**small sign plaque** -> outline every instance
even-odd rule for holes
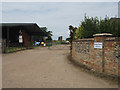
[[[19,37],[19,43],[23,43],[23,39],[21,35]]]
[[[23,39],[19,39],[19,43],[23,43]]]
[[[20,34],[19,39],[22,39],[22,36]]]
[[[103,47],[103,43],[101,42],[94,42],[94,48],[102,49]]]

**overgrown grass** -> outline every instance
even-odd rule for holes
[[[18,51],[26,49],[26,47],[9,47],[5,49],[5,53],[8,53]]]
[[[9,47],[5,49],[5,53],[9,53],[19,51],[28,49],[32,49],[40,47],[45,47],[41,45],[37,46],[33,46],[25,47]],[[48,45],[51,46],[51,45],[52,44]],[[47,46],[46,45],[46,47],[47,47]]]

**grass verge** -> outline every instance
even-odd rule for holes
[[[31,49],[34,47],[8,47],[10,48],[6,48],[5,53],[11,53],[24,50]]]

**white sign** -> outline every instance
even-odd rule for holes
[[[23,43],[23,39],[21,35],[19,37],[19,43]]]
[[[23,39],[20,39],[19,37],[19,43],[23,43]]]
[[[97,48],[102,49],[103,45],[103,43],[101,42],[94,42],[94,48]]]
[[[22,36],[20,34],[19,39],[22,39]]]

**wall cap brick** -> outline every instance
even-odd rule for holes
[[[85,41],[94,41],[94,38],[85,38],[81,39],[75,40],[73,42]]]
[[[120,41],[120,37],[108,37],[104,40],[109,41]]]
[[[93,36],[95,37],[100,36],[112,36],[112,34],[108,33],[102,33],[98,34],[94,34]]]

